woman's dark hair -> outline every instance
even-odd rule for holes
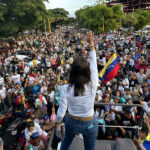
[[[29,130],[30,127],[34,127],[34,123],[35,122],[32,121],[28,122],[27,127]]]
[[[85,86],[84,88],[84,86],[91,81],[91,75],[90,66],[87,60],[82,56],[80,56],[78,55],[75,59],[72,65],[71,66],[69,78],[69,82],[70,86],[73,86],[74,84],[74,96],[84,95]]]

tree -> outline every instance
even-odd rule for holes
[[[70,13],[63,8],[56,8],[54,9],[50,9],[48,10],[49,14],[49,17],[53,19],[60,18],[67,18],[69,14]]]
[[[82,8],[80,9],[75,12],[76,18],[77,21],[80,26],[80,27],[84,27],[84,25],[85,27],[84,22],[86,18],[85,19],[86,15],[84,18],[84,14],[86,11],[87,10],[91,7],[86,6],[88,7]]]
[[[44,17],[48,15],[47,11],[44,4],[44,0],[0,0],[0,8],[3,8],[1,9],[0,10],[0,35],[3,36],[7,36],[12,35],[20,31],[21,32],[28,29],[38,28],[40,26],[40,22],[42,21]]]
[[[138,22],[138,19],[135,13],[131,13],[127,14],[124,18],[120,19],[122,20],[121,23],[122,21],[122,26],[126,28],[128,28],[135,27]]]
[[[117,26],[120,25],[121,25],[121,19],[125,17],[125,13],[123,11],[123,6],[121,5],[116,5],[112,6],[113,13],[113,17],[116,22]]]
[[[150,11],[146,10],[143,10],[140,9],[136,10],[136,12],[127,14],[123,19],[122,17],[122,26],[124,27],[131,28],[129,27],[134,27],[135,30],[138,30],[143,28],[147,25],[150,24],[150,19],[149,21],[150,15]]]
[[[120,25],[120,21],[122,16],[124,16],[124,11],[123,13],[122,5],[115,6],[111,7],[108,7],[104,4],[97,4],[96,6],[90,7],[86,7],[81,9],[77,11],[76,12],[76,18],[78,22],[79,25],[86,28],[91,30],[98,34],[99,33],[104,32],[102,31],[109,32],[107,31],[111,30],[117,29],[118,25]]]
[[[135,25],[134,28],[138,30],[143,28],[147,25],[150,24],[150,18],[149,20],[150,16],[150,11],[146,10],[144,10],[138,9],[135,13],[136,17],[138,21]]]
[[[49,20],[51,24],[51,28],[53,29],[57,27],[56,26],[59,24],[67,23],[66,22],[68,19],[69,12],[67,11],[63,8],[57,8],[53,9],[49,9],[48,11],[48,15],[46,19],[45,17],[46,23],[46,27],[48,30],[49,26],[48,20]],[[44,26],[42,25],[40,29],[43,31],[44,31]]]
[[[133,28],[137,30],[141,29],[147,25],[150,24],[150,11],[146,10],[136,10],[136,12],[127,14],[124,13],[122,5],[115,5],[111,7],[108,7],[104,4],[97,4],[97,5],[90,7],[85,7],[76,11],[75,13],[76,15],[76,19],[80,27],[83,27],[91,30],[95,32],[96,33],[100,33],[104,31],[104,32],[108,32],[110,30],[114,30],[118,28],[118,26],[120,26],[128,28],[135,27]]]

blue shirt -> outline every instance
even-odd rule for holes
[[[32,91],[33,89],[33,94],[37,94],[38,93],[40,88],[39,89],[39,85],[35,85],[37,86],[33,86]]]

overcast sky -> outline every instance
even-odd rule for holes
[[[58,8],[63,8],[67,10],[68,11],[69,11],[71,17],[72,17],[76,16],[74,14],[75,11],[87,5],[93,5],[95,4],[97,0],[49,0],[49,3],[46,3],[46,7],[47,9]]]

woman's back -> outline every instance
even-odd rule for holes
[[[72,115],[82,117],[88,117],[94,115],[94,104],[96,93],[97,88],[98,84],[98,73],[97,68],[96,53],[95,51],[91,51],[90,54],[90,63],[91,81],[88,83],[84,85],[84,93],[82,94],[79,93],[79,96],[75,96],[75,87],[73,84],[72,86],[69,84],[63,86],[61,90],[60,97],[60,105],[57,113],[57,117],[58,121],[62,120],[66,112],[66,111],[68,107],[68,112]]]
[[[81,117],[88,117],[94,114],[94,109],[93,111],[95,98],[96,92],[96,90],[91,87],[93,86],[88,84],[86,85],[85,86],[85,94],[82,96],[74,96],[74,86],[72,86],[68,91],[68,87],[69,85],[64,86],[63,88],[66,93],[67,96],[66,96],[68,104],[68,109],[69,113],[75,116],[77,116],[77,115]]]

